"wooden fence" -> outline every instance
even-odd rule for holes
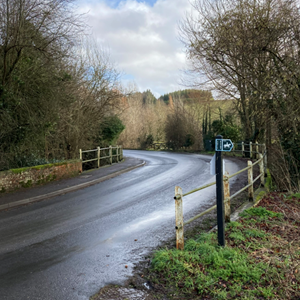
[[[250,158],[256,158],[256,156],[260,153],[265,153],[265,144],[258,144],[258,142],[254,143],[250,142],[249,144],[243,142],[239,143],[235,143],[234,147],[233,151],[245,153],[249,152]],[[164,149],[168,149],[167,144],[166,142],[159,142],[151,144],[151,148],[152,148],[155,150]],[[180,148],[184,148],[186,147],[182,147]]]
[[[225,222],[230,222],[230,215],[231,211],[230,206],[230,200],[238,195],[245,190],[248,189],[248,197],[250,201],[253,201],[254,194],[254,190],[253,185],[256,181],[260,179],[260,184],[264,187],[264,179],[266,174],[267,156],[265,144],[260,144],[256,143],[253,145],[252,143],[246,144],[245,143],[235,144],[236,147],[241,146],[242,149],[233,151],[250,152],[250,157],[257,156],[257,161],[253,164],[251,160],[247,162],[247,167],[231,175],[229,175],[227,171],[223,176],[224,194]],[[215,205],[203,212],[197,215],[185,222],[183,222],[183,212],[182,210],[183,206],[182,199],[186,196],[199,191],[216,184],[216,182],[213,182],[183,194],[182,189],[178,186],[175,187],[175,218],[176,240],[176,245],[177,249],[184,250],[184,239],[183,230],[184,226],[201,217],[215,209],[217,206]],[[230,195],[229,180],[230,179],[246,171],[248,172],[248,185],[247,185],[232,195]],[[259,175],[253,180],[253,167],[259,163]],[[260,146],[263,154],[258,152]],[[245,150],[245,146],[247,146],[249,150]]]
[[[111,164],[113,163],[113,159],[114,157],[117,163],[123,159],[123,150],[122,146],[117,145],[116,147],[111,146],[104,148],[97,147],[97,149],[87,150],[82,151],[82,149],[79,149],[80,159],[83,163],[91,162],[93,161],[97,161],[97,163],[98,169],[101,165],[101,160],[105,159],[109,161],[110,165]],[[83,160],[83,154],[86,153],[91,153],[94,152],[96,157],[91,159]]]

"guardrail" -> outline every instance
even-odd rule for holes
[[[97,161],[97,163],[98,169],[101,165],[101,160],[104,159],[109,159],[109,163],[112,164],[113,162],[113,157],[116,157],[116,162],[122,161],[123,157],[123,150],[122,146],[118,145],[114,147],[110,146],[105,148],[96,147],[98,148],[90,150],[85,150],[79,149],[80,159],[83,163],[91,162],[93,161]],[[89,153],[91,152],[95,152],[97,153],[97,157],[91,159],[83,160],[83,153]]]
[[[267,158],[266,148],[264,144],[254,144],[256,148],[254,152],[252,148],[253,144],[251,143],[249,144],[241,143],[243,152],[249,151],[251,155],[254,153],[258,156],[258,160],[253,164],[251,160],[247,162],[247,167],[231,175],[227,172],[223,175],[224,197],[225,222],[230,222],[230,200],[238,195],[245,190],[248,189],[248,197],[250,201],[253,201],[253,197],[254,193],[253,185],[256,181],[260,179],[261,186],[264,186],[264,180],[266,172]],[[175,218],[176,240],[176,245],[177,249],[184,250],[184,239],[183,230],[184,226],[201,217],[215,209],[218,205],[215,205],[185,222],[183,222],[183,206],[182,199],[186,196],[212,186],[216,184],[216,182],[213,182],[195,189],[183,194],[181,187],[177,186],[175,188]],[[248,185],[247,185],[232,195],[230,195],[229,179],[230,179],[245,171],[248,171]],[[259,163],[259,175],[253,180],[253,167]],[[258,146],[262,146],[262,150],[264,151],[264,155],[258,152]],[[245,150],[244,146],[249,146],[249,150]]]

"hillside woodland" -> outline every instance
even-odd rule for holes
[[[217,134],[225,134],[237,142],[241,137],[241,130],[239,126],[239,120],[236,115],[232,113],[234,110],[234,101],[230,100],[224,100],[220,101],[214,100],[210,91],[188,89],[166,94],[157,99],[153,95],[150,90],[142,93],[134,93],[125,100],[124,105],[126,108],[121,116],[122,121],[125,126],[125,130],[120,134],[119,142],[127,148],[144,149],[151,147],[155,143],[163,143],[168,149],[175,150],[183,149],[200,150],[205,150],[204,140],[213,140]]]

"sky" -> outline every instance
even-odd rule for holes
[[[180,84],[181,70],[185,68],[186,64],[186,59],[183,44],[179,41],[178,32],[178,24],[185,14],[191,8],[188,0],[78,0],[78,8],[80,13],[86,13],[85,17],[86,21],[90,27],[91,34],[95,40],[105,48],[108,48],[110,53],[110,59],[115,62],[119,70],[124,73],[122,80],[124,85],[134,82],[140,92],[150,89],[157,98],[162,94],[186,88]]]

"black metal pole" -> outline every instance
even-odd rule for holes
[[[218,242],[220,246],[225,246],[225,226],[224,205],[224,199],[223,178],[223,168],[222,151],[216,151],[216,183],[217,213],[218,235]],[[215,138],[217,139],[221,139],[223,138],[220,134]],[[217,140],[216,143],[217,145]]]

